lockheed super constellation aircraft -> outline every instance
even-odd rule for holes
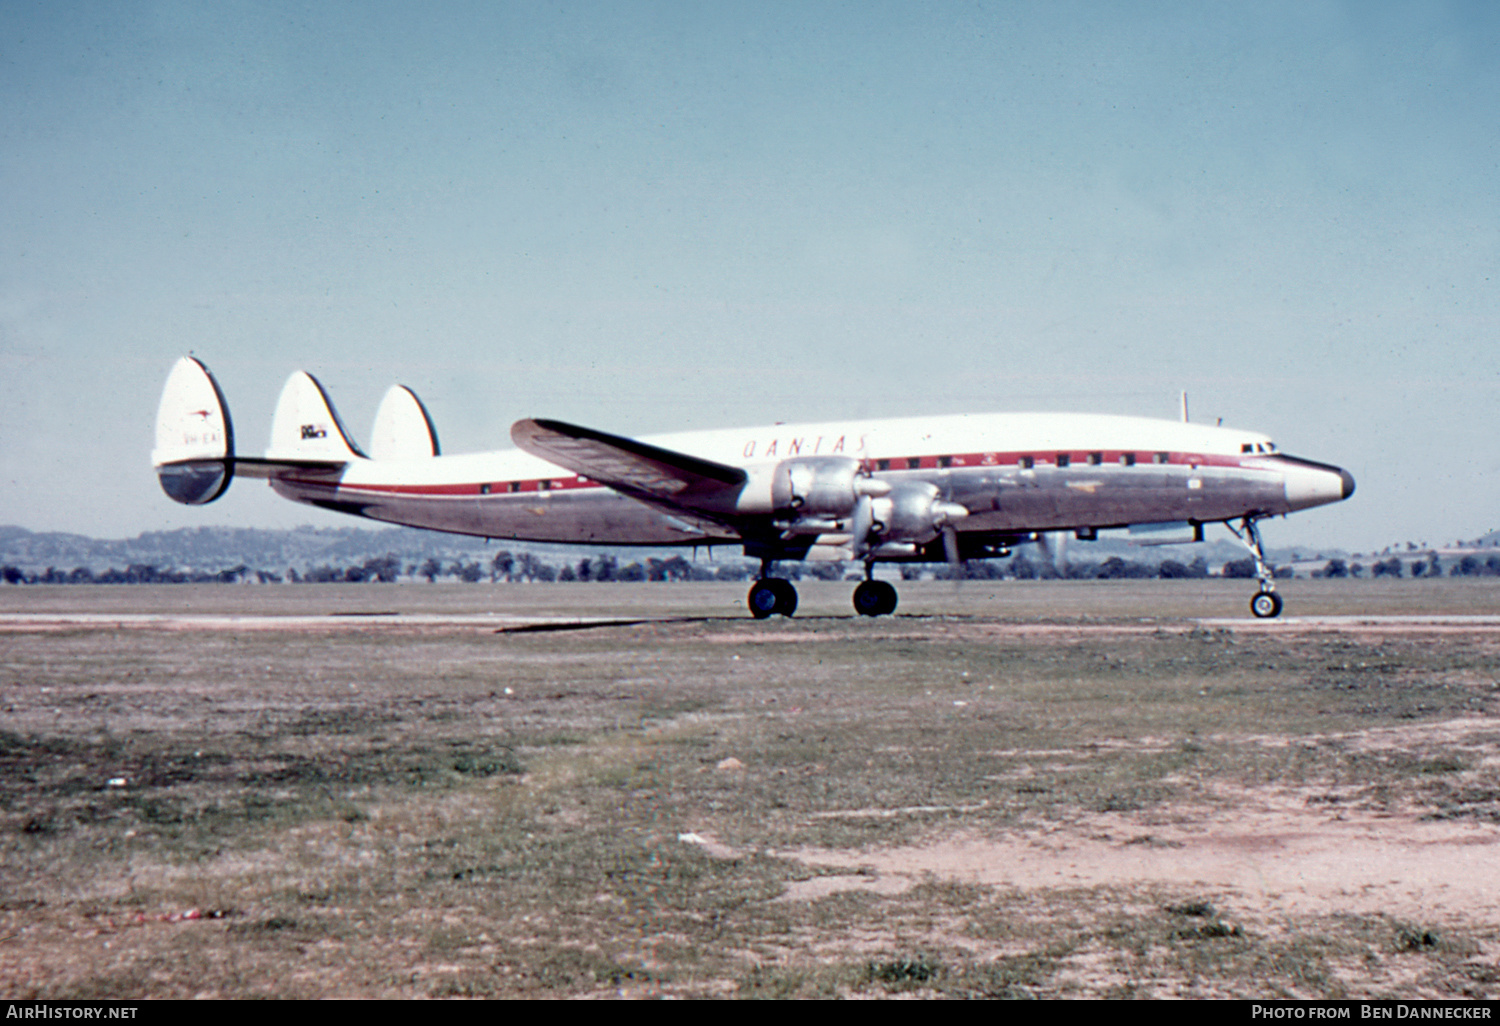
[[[1008,555],[1009,547],[1063,530],[1087,540],[1108,528],[1177,530],[1170,540],[1201,540],[1203,524],[1223,521],[1252,554],[1260,586],[1250,605],[1255,617],[1275,617],[1283,607],[1256,528],[1260,519],[1347,499],[1356,487],[1352,475],[1338,467],[1282,454],[1266,435],[1237,429],[1121,416],[1029,413],[962,415],[770,426],[665,435],[636,440],[553,420],[521,419],[510,430],[518,450],[443,456],[426,407],[405,386],[392,386],[377,412],[368,456],[354,444],[317,379],[299,370],[288,379],[273,417],[270,446],[262,458],[237,455],[230,415],[218,384],[202,362],[186,356],[171,370],[159,408],[153,463],[164,491],[177,502],[198,506],[222,496],[234,476],[266,478],[276,492],[292,500],[390,523],[497,539],[561,543],[658,546],[736,544],[763,566],[747,597],[753,616],[793,615],[798,597],[791,582],[770,576],[776,560],[862,560],[866,577],[853,592],[854,609],[870,617],[895,611],[896,588],[872,575],[876,562],[949,562]]]

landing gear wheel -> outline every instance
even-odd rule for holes
[[[783,579],[770,579],[768,583],[775,589],[778,597],[775,611],[781,615],[788,618],[793,617],[798,605],[798,595],[796,589],[790,582]]]
[[[853,604],[857,614],[865,616],[878,616],[893,613],[897,606],[898,596],[895,588],[889,582],[876,580],[867,580],[860,583],[856,588],[853,595]]]
[[[755,581],[748,593],[747,604],[754,618],[765,619],[776,613],[790,618],[797,608],[798,598],[796,590],[789,582],[782,579],[768,578]]]
[[[757,619],[764,619],[769,617],[774,613],[777,602],[777,593],[766,580],[758,580],[752,586],[747,597],[747,605],[753,617]]]
[[[1283,604],[1279,595],[1274,592],[1263,591],[1258,593],[1251,599],[1250,606],[1253,615],[1258,618],[1275,618],[1281,613]]]

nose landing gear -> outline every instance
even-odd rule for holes
[[[1253,615],[1259,618],[1274,618],[1280,614],[1282,607],[1282,598],[1273,591],[1260,591],[1251,599],[1250,606]]]
[[[1255,517],[1247,516],[1242,519],[1240,528],[1236,529],[1234,525],[1226,521],[1226,525],[1249,550],[1254,561],[1260,589],[1250,602],[1251,613],[1258,618],[1274,618],[1280,615],[1283,605],[1281,597],[1275,592],[1274,574],[1266,561]]]

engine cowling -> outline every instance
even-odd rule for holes
[[[805,457],[783,461],[775,467],[772,482],[772,503],[776,511],[804,516],[841,518],[851,514],[859,498],[858,482],[871,480],[863,476],[860,460],[849,457],[832,456],[828,457]]]
[[[826,457],[805,457],[782,461],[770,469],[770,488],[761,493],[782,528],[796,534],[816,534],[847,531],[849,520],[861,506],[873,497],[889,493],[891,486],[889,482],[869,477],[859,460],[851,457],[830,456]],[[747,508],[742,498],[741,509]]]
[[[773,514],[778,528],[791,535],[829,534],[847,536],[853,559],[881,551],[909,555],[970,514],[966,506],[942,499],[938,485],[916,480],[897,483],[870,476],[859,459],[840,456],[816,456],[785,460],[771,467],[758,489],[747,489],[739,502],[741,511],[764,510]],[[752,481],[759,475],[752,471]]]
[[[924,545],[934,540],[943,529],[954,526],[970,513],[964,505],[943,500],[938,485],[923,481],[910,481],[894,486],[885,495],[870,499],[867,515],[862,509],[855,519],[854,539],[856,556],[885,545]]]

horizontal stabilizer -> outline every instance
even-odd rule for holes
[[[516,422],[511,429],[512,440],[523,450],[628,495],[691,510],[726,508],[729,504],[712,500],[741,487],[748,477],[744,470],[629,439],[553,420],[529,419]]]
[[[273,463],[342,463],[365,458],[345,429],[321,384],[310,374],[299,370],[291,375],[284,386],[273,417],[270,445],[264,460]]]
[[[199,505],[211,502],[226,491],[233,476],[234,452],[233,430],[227,406],[217,382],[204,364],[193,357],[182,357],[170,372],[159,405],[152,461],[163,489],[173,500],[184,504]]]
[[[370,457],[375,460],[398,460],[431,458],[441,454],[435,427],[425,406],[412,390],[404,386],[394,385],[386,393],[377,411],[370,441]]]

